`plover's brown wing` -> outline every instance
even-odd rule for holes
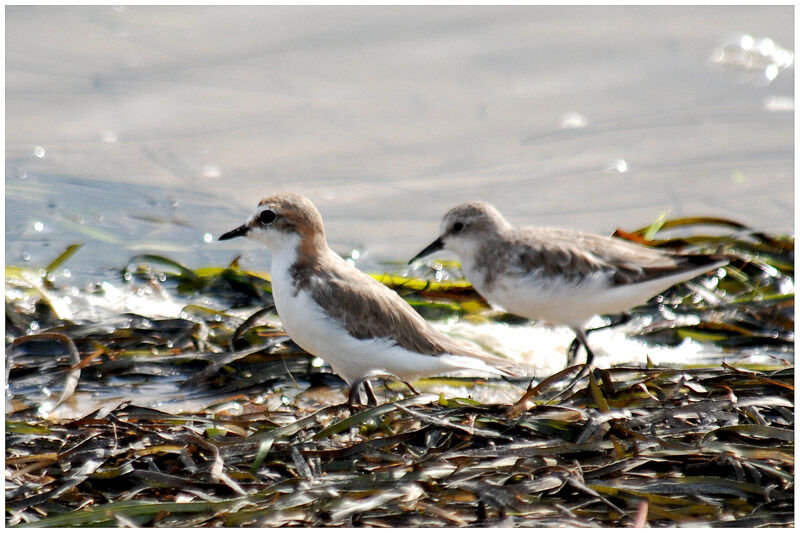
[[[334,264],[318,270],[313,281],[306,284],[315,300],[333,320],[338,322],[354,337],[360,339],[389,339],[409,351],[436,356],[447,354],[468,356],[481,360],[511,375],[519,375],[522,369],[509,361],[465,346],[434,328],[395,292],[361,271],[343,264]]]
[[[513,235],[514,246],[505,248],[505,253],[510,253],[512,249],[516,250],[514,256],[508,258],[509,264],[520,272],[540,269],[545,275],[581,279],[595,273],[606,273],[612,286],[643,282],[663,277],[678,275],[682,272],[693,272],[706,267],[710,270],[727,262],[723,256],[679,254],[647,247],[612,237],[605,237],[571,230],[552,228],[523,228]]]
[[[710,254],[684,254],[652,248],[621,239],[582,233],[578,244],[586,249],[590,250],[592,254],[614,270],[613,283],[619,285],[644,282],[664,277],[670,277],[682,274],[714,269],[727,263],[728,259],[722,255]]]

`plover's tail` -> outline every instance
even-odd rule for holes
[[[680,258],[680,265],[685,266],[687,270],[701,269],[705,269],[705,271],[710,271],[714,269],[728,264],[733,257],[720,254],[677,254],[677,257]]]
[[[437,356],[443,361],[457,369],[464,369],[480,371],[507,377],[521,377],[530,374],[522,366],[503,358],[482,353],[475,353],[470,355],[452,354],[444,354]]]

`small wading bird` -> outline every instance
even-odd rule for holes
[[[262,199],[246,223],[220,236],[219,241],[245,236],[265,244],[271,251],[271,280],[275,306],[287,333],[301,348],[325,360],[351,387],[351,397],[358,383],[363,382],[372,402],[377,402],[368,380],[368,376],[383,373],[409,381],[422,377],[465,369],[508,376],[516,373],[515,367],[507,361],[466,347],[433,328],[399,295],[368,275],[351,266],[328,247],[321,216],[309,199],[297,194],[276,194]]]
[[[514,227],[492,206],[483,202],[471,202],[456,206],[444,215],[438,238],[410,260],[409,264],[420,258],[442,249],[454,252],[460,257],[464,274],[482,296],[510,312],[521,316],[570,326],[587,352],[587,365],[591,364],[594,356],[586,338],[585,324],[593,315],[619,313],[641,304],[675,284],[686,281],[727,264],[728,260],[721,256],[682,254],[650,248],[626,241],[572,230],[542,227]]]

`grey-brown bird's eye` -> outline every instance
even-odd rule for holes
[[[461,222],[456,222],[453,224],[453,228],[452,228],[454,233],[457,233],[463,230],[464,226],[465,225]]]
[[[277,214],[273,211],[269,209],[266,209],[258,214],[258,219],[262,224],[267,225],[273,223],[277,217]]]

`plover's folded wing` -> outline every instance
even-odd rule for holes
[[[584,235],[582,245],[604,264],[612,274],[612,284],[619,285],[645,282],[663,278],[683,278],[688,279],[728,263],[728,259],[722,255],[688,254],[677,253],[648,247],[617,238],[592,235]]]
[[[386,339],[409,351],[432,356],[459,356],[463,359],[453,359],[454,365],[486,371],[491,370],[482,365],[470,364],[466,358],[478,359],[508,375],[519,375],[522,369],[507,360],[467,347],[434,328],[399,295],[370,276],[354,268],[343,267],[325,270],[336,274],[330,275],[320,274],[309,286],[312,290],[312,296],[330,317],[346,329],[349,334],[358,339]]]
[[[690,277],[725,264],[729,261],[721,255],[704,255],[682,254],[651,248],[620,239],[555,228],[524,228],[516,236],[516,255],[508,258],[509,264],[519,272],[529,272],[536,271],[548,276],[558,276],[568,279],[583,280],[595,274],[606,274],[611,285],[625,285],[669,277],[680,277],[684,273]]]

